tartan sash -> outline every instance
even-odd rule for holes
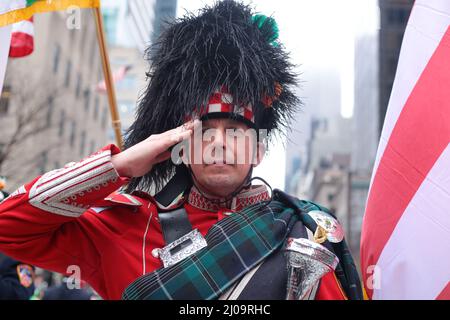
[[[214,299],[221,295],[231,285],[282,245],[290,229],[295,221],[294,209],[286,207],[283,203],[274,200],[267,204],[266,202],[251,206],[220,221],[212,226],[205,237],[208,246],[177,264],[167,268],[163,268],[142,276],[137,279],[125,289],[122,298],[128,300],[152,299],[161,300],[169,299],[179,300]]]
[[[306,213],[311,210],[320,210],[331,214],[327,209],[314,203],[296,199],[279,190],[275,189],[273,193],[273,200],[248,207],[241,211],[221,220],[210,228],[205,238],[208,246],[178,263],[168,268],[162,268],[138,278],[125,289],[122,298],[126,300],[185,300],[216,299],[221,295],[234,283],[255,266],[282,247],[296,221],[301,220],[308,229],[314,231],[317,226],[313,219]],[[337,277],[349,299],[362,299],[362,292],[358,272],[344,239],[339,243],[331,243],[326,241],[322,244],[336,254],[340,261],[335,271]]]

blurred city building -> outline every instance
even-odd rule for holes
[[[341,119],[340,111],[341,91],[339,72],[317,66],[312,67],[305,67],[302,76],[302,85],[298,93],[303,103],[292,125],[292,131],[288,133],[286,152],[286,167],[285,190],[288,192],[296,192],[299,183],[301,183],[311,167],[314,167],[311,162],[317,163],[322,157],[328,154],[331,150],[322,150],[330,147],[335,151],[339,146],[327,141],[327,137],[333,139],[332,135],[336,135],[339,140],[335,125],[335,119]],[[316,141],[317,133],[327,146],[320,146]],[[330,123],[333,128],[329,128]]]
[[[171,22],[176,18],[177,8],[177,0],[124,0],[120,1],[114,0],[102,0],[102,12],[109,44],[117,46],[121,46],[137,48],[142,54],[150,43],[154,43],[163,30],[166,22]]]
[[[303,72],[302,94],[304,103],[303,112],[299,113],[295,132],[291,133],[287,149],[286,189],[299,197],[314,201],[330,208],[342,223],[346,232],[346,239],[355,258],[359,261],[359,245],[361,228],[375,156],[397,65],[404,30],[414,1],[410,0],[379,0],[380,18],[379,30],[359,34],[354,39],[354,98],[353,115],[351,119],[342,118],[339,113],[340,109],[340,95],[342,86],[339,79],[331,69],[322,70],[318,68]]]
[[[307,78],[302,85],[301,96],[304,96],[302,110],[298,115],[294,126],[295,130],[290,133],[286,150],[287,155],[286,190],[300,198],[314,201],[329,208],[336,215],[346,231],[346,237],[352,252],[358,259],[360,226],[357,221],[362,219],[364,211],[365,195],[361,193],[361,177],[366,175],[353,173],[351,169],[353,146],[356,138],[353,126],[353,119],[341,117],[341,84],[339,75],[337,71],[317,67],[304,72],[303,76]],[[376,86],[365,90],[373,95],[376,93]],[[368,181],[364,181],[365,188],[363,193],[367,191]],[[373,119],[368,119],[373,122],[372,126],[377,126]],[[376,105],[371,106],[377,113]],[[371,72],[363,72],[367,77]],[[373,70],[377,66],[368,68]],[[362,126],[360,130],[366,130]]]
[[[79,13],[69,12],[58,12],[39,15],[35,17],[35,52],[27,57],[9,61],[5,82],[0,101],[0,124],[2,128],[0,139],[0,174],[7,177],[8,185],[7,189],[14,189],[34,177],[45,172],[86,156],[107,143],[115,141],[110,122],[110,114],[106,91],[101,89],[104,78],[99,52],[94,19],[91,10],[81,10],[79,24],[74,28],[69,27],[71,15],[75,17]],[[109,49],[112,71],[115,76],[116,95],[124,133],[133,121],[136,102],[145,85],[148,66],[144,56],[145,50],[164,27],[164,22],[175,18],[177,1],[142,0],[124,1],[104,0],[102,4],[102,11]]]
[[[115,82],[115,89],[118,108],[123,135],[127,130],[133,122],[138,98],[145,87],[146,83],[146,73],[148,70],[148,64],[144,59],[137,48],[118,46],[111,46],[109,51],[112,71],[113,69],[116,74],[124,73],[121,79]],[[108,137],[111,142],[115,142],[115,136],[111,125],[108,131]],[[106,91],[102,93],[106,95]]]
[[[361,36],[355,39],[355,59],[354,63],[355,67],[354,84],[354,112],[351,126],[352,132],[352,143],[350,167],[347,171],[347,176],[348,196],[346,205],[347,211],[347,216],[345,228],[346,230],[347,241],[356,260],[359,261],[359,251],[361,227],[368,193],[370,184],[370,180],[379,140],[378,122],[378,100],[379,96],[378,91],[378,40],[375,33]]]
[[[352,123],[352,133],[351,170],[354,172],[371,172],[373,167],[379,140],[379,133],[378,129],[379,121],[379,105],[378,101],[379,97],[378,82],[378,43],[376,34],[368,34],[355,39],[355,59],[354,63],[355,67],[354,84],[354,109]]]
[[[346,233],[346,240],[355,259],[359,264],[359,249],[361,228],[367,194],[370,182],[370,172],[354,172],[350,169],[351,161],[351,157],[350,153],[330,153],[328,158],[323,158],[318,165],[313,168],[304,176],[304,180],[298,184],[298,188],[296,194],[301,198],[308,199],[320,204],[330,209],[338,219],[342,225]]]
[[[102,12],[105,23],[105,31],[108,39],[111,67],[117,78],[115,82],[116,95],[123,133],[124,135],[134,120],[137,102],[147,82],[146,76],[149,66],[145,56],[145,51],[152,42],[157,38],[164,27],[164,22],[173,20],[176,14],[177,0],[135,0],[119,1],[109,0],[102,3]],[[111,143],[115,141],[114,131],[109,127],[108,138]],[[101,91],[104,95],[107,91]]]
[[[390,96],[397,67],[399,54],[404,33],[406,26],[414,1],[415,0],[379,0],[380,16],[379,51],[379,124],[378,129],[381,134],[381,132]]]
[[[310,191],[311,189],[310,198],[328,208],[336,215],[348,234],[349,212],[349,200],[350,194],[349,177],[350,179],[349,170],[350,158],[349,154],[332,154],[331,158],[327,161],[322,161],[320,165],[314,169],[313,179],[311,180]]]
[[[1,160],[0,174],[6,176],[8,180],[7,190],[13,190],[38,175],[82,158],[96,150],[107,142],[107,130],[110,125],[108,104],[105,96],[95,93],[95,86],[103,78],[103,74],[96,33],[94,17],[90,10],[81,10],[78,28],[69,28],[71,15],[76,13],[57,12],[37,15],[35,21],[34,53],[24,58],[9,59],[4,90],[2,96],[0,122],[2,133],[0,140],[2,155],[7,158]]]
[[[166,22],[171,22],[176,17],[177,11],[177,0],[155,0],[156,2],[154,8],[155,14],[155,18],[153,24],[152,42],[156,41],[156,40],[163,30],[164,30]]]

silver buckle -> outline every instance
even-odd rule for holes
[[[190,232],[162,248],[158,250],[160,260],[162,260],[164,268],[169,267],[181,261],[204,248],[208,245],[202,234],[197,230],[199,229],[195,229]]]

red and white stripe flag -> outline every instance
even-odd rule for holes
[[[14,23],[12,27],[11,44],[9,56],[15,58],[24,57],[29,55],[33,52],[34,48],[34,33],[33,18],[15,23]]]
[[[382,132],[370,188],[362,230],[361,249],[361,262],[365,288],[372,299],[450,299],[450,88],[450,0],[416,0],[404,36],[396,75]]]

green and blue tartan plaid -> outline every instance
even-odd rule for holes
[[[122,298],[128,300],[148,299],[163,300],[179,300],[216,299],[234,283],[255,266],[283,245],[294,223],[300,218],[309,220],[304,213],[313,209],[323,209],[314,204],[294,199],[278,190],[274,190],[274,198],[269,203],[265,202],[251,206],[220,221],[211,227],[205,238],[208,246],[177,264],[167,268],[159,269],[151,273],[139,277],[125,289]],[[347,282],[345,268],[340,267],[341,275]],[[311,219],[307,223],[314,227],[315,221]],[[348,283],[343,284],[344,290],[348,287]],[[290,204],[286,206],[286,200]],[[350,256],[351,262],[354,266],[353,261]],[[356,273],[356,278],[360,281]]]

